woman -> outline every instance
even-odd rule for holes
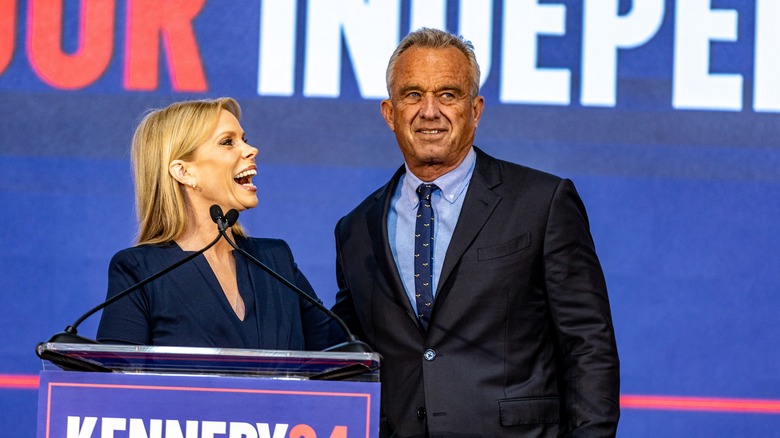
[[[180,102],[150,113],[141,122],[132,140],[132,160],[136,193],[136,207],[140,225],[137,246],[118,252],[110,262],[108,293],[110,297],[209,244],[218,233],[210,214],[210,206],[217,204],[224,212],[235,208],[238,212],[257,206],[256,187],[251,183],[256,171],[257,149],[248,144],[239,121],[241,112],[237,102],[229,97],[213,100]],[[327,347],[328,319],[322,312],[248,261],[223,239],[203,254],[105,308],[97,334],[99,342],[151,345],[302,350],[319,350]],[[227,231],[240,247],[316,298],[311,286],[296,266],[288,245],[280,240],[249,238],[237,223]]]

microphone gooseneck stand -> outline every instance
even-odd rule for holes
[[[272,269],[241,248],[227,235],[226,230],[237,222],[239,214],[235,209],[231,209],[224,216],[221,208],[217,205],[212,205],[210,209],[211,218],[217,224],[219,233],[208,245],[173,264],[118,293],[89,310],[62,331],[52,336],[48,341],[40,343],[36,348],[36,352],[41,359],[48,360],[64,369],[84,371],[91,371],[110,372],[111,370],[90,362],[78,360],[41,347],[47,343],[96,344],[101,344],[96,340],[87,338],[79,335],[77,328],[86,319],[102,309],[199,256],[212,247],[223,237],[235,250],[301,297],[305,299],[338,323],[348,339],[347,341],[330,347],[322,351],[338,352],[373,353],[372,349],[366,344],[358,340],[351,332],[344,321],[328,308]],[[339,379],[369,371],[364,365],[357,365],[324,373],[311,379]]]
[[[233,248],[244,256],[253,263],[294,292],[312,304],[338,323],[348,339],[347,341],[327,348],[323,351],[354,352],[363,353],[374,352],[371,348],[363,342],[358,340],[351,332],[345,322],[337,315],[325,306],[275,271],[238,246],[226,233],[226,229],[233,225],[237,221],[239,214],[235,209],[229,210],[223,217],[221,209],[216,205],[211,208],[212,219],[218,224],[220,234]]]

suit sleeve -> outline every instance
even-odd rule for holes
[[[549,304],[561,354],[565,386],[563,393],[569,424],[565,426],[577,437],[606,437],[615,436],[619,415],[619,362],[605,280],[593,243],[584,206],[571,181],[564,179],[559,184],[553,197],[544,238],[544,265]]]
[[[296,263],[291,249],[286,241],[278,239],[248,239],[241,244],[249,245],[250,252],[262,260],[266,257],[268,266],[311,298],[321,305],[322,303],[310,283]],[[298,309],[300,313],[300,321],[304,344],[303,349],[311,351],[323,350],[334,343],[329,341],[329,332],[330,318],[323,310],[302,296],[298,296]],[[274,284],[278,286],[281,293],[285,296],[291,296],[296,293],[275,279]]]
[[[97,341],[112,344],[126,344],[151,345],[151,325],[149,300],[143,290],[137,290],[109,305],[103,311],[97,333]],[[107,300],[113,297],[142,279],[138,264],[131,252],[127,251],[120,251],[112,259],[109,265]]]
[[[336,252],[336,274],[337,284],[339,289],[337,293],[335,303],[332,309],[345,323],[355,336],[362,339],[365,339],[360,326],[353,299],[353,297],[346,278],[342,254],[342,243],[340,234],[340,230],[343,225],[344,219],[342,218],[336,226],[335,230]],[[335,339],[339,339],[343,341],[347,340],[347,335],[340,326],[333,326],[331,337]]]
[[[329,339],[330,330],[329,325],[331,324],[327,315],[319,308],[301,296],[300,301],[300,308],[303,332],[305,343],[305,349],[311,351],[322,350],[333,344]],[[289,246],[285,242],[285,246],[289,254],[290,262],[292,266],[294,283],[297,287],[303,291],[309,296],[321,304],[323,303],[318,297],[310,283],[303,273],[298,267],[294,260]]]

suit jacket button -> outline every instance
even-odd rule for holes
[[[417,417],[423,419],[421,418],[425,418],[426,414],[426,410],[424,407],[420,407],[417,411]]]
[[[434,361],[437,355],[436,352],[432,349],[426,349],[423,355],[424,359],[428,361]]]

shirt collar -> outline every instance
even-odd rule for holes
[[[476,154],[473,147],[471,147],[465,158],[456,168],[434,180],[432,183],[439,187],[442,193],[442,198],[453,204],[464,193],[474,169],[476,158]],[[416,191],[418,186],[424,182],[412,173],[405,163],[406,172],[403,176],[401,202],[405,202],[412,208],[417,208],[419,200]]]

